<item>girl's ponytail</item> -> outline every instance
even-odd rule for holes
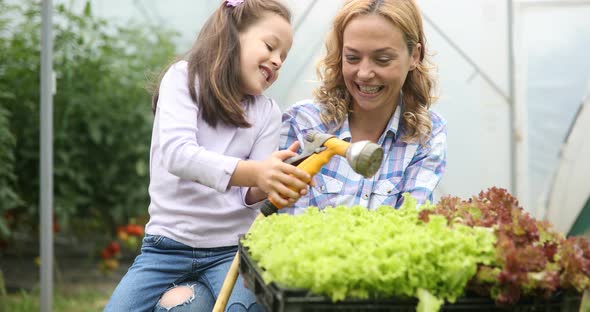
[[[241,105],[242,97],[239,78],[240,68],[240,56],[239,33],[232,15],[233,8],[227,7],[224,2],[219,9],[211,16],[202,29],[192,48],[187,54],[189,82],[189,92],[193,101],[198,104],[203,118],[209,125],[215,127],[218,122],[239,127],[251,127],[246,119]]]

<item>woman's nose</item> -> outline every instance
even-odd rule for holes
[[[359,66],[357,74],[358,78],[362,80],[367,80],[373,78],[375,74],[371,65],[370,62],[366,61],[360,61]]]

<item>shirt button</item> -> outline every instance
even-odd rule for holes
[[[363,194],[362,197],[363,199],[367,200],[369,198],[368,194]]]
[[[325,191],[326,187],[323,185],[319,187],[321,188],[320,189],[321,191]]]

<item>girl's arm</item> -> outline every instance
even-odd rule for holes
[[[249,208],[256,209],[269,195],[278,204],[285,204],[284,197],[291,203],[300,196],[296,192],[292,191],[289,186],[305,195],[307,189],[306,184],[300,179],[307,179],[308,175],[302,171],[282,162],[296,153],[287,151],[277,152],[281,122],[281,111],[275,100],[261,96],[256,98],[254,105],[250,106],[248,113],[250,118],[253,122],[253,128],[257,133],[246,160],[239,161],[228,185],[243,186],[241,190],[244,202]],[[297,150],[298,144],[291,149]]]
[[[188,90],[188,71],[186,61],[181,61],[171,66],[162,79],[154,125],[155,132],[152,143],[160,147],[162,166],[170,173],[183,179],[193,181],[212,188],[221,192],[227,191],[229,181],[237,165],[239,158],[210,151],[200,145],[197,139],[198,128],[207,128],[207,124],[198,124],[199,109],[192,100]]]

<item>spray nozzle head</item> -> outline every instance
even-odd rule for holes
[[[346,157],[348,162],[354,171],[367,178],[374,176],[380,167],[383,157],[383,149],[378,145],[367,140],[368,141],[361,141],[353,143],[349,146],[346,152]]]

